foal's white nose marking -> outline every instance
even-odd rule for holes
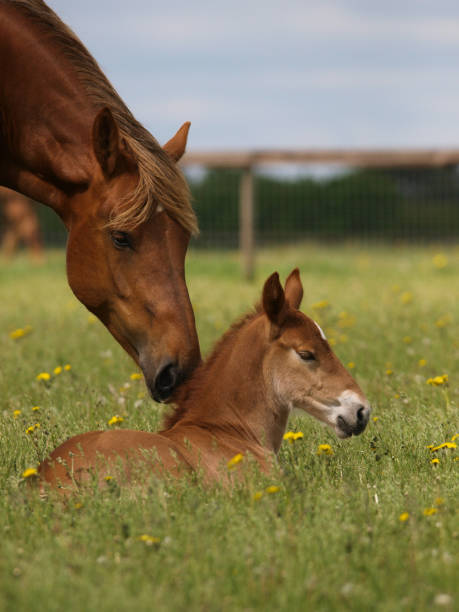
[[[321,337],[325,340],[326,340],[326,337],[322,329],[318,323],[314,321],[314,322],[320,333]]]

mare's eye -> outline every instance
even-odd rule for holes
[[[117,249],[121,249],[132,248],[131,241],[128,232],[117,231],[111,232],[111,239],[114,245]]]
[[[316,358],[313,352],[309,351],[298,351],[298,354],[303,361],[311,362],[316,360]]]

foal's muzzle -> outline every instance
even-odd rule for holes
[[[340,414],[337,418],[337,425],[339,429],[346,437],[350,437],[352,435],[360,435],[364,430],[369,420],[370,410],[369,406],[359,405],[356,408],[354,418],[345,417]]]

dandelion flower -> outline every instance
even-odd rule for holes
[[[399,519],[401,522],[405,522],[409,519],[409,515],[410,516],[408,512],[404,512],[399,515]]]
[[[261,491],[257,491],[253,496],[253,501],[258,501],[263,497],[264,493]]]
[[[371,419],[375,422],[377,422],[379,419],[379,417],[377,416],[375,416]]]
[[[27,468],[22,474],[22,478],[26,479],[32,477],[36,476],[38,473],[37,469],[35,468]]]
[[[432,451],[430,452],[437,452],[438,450],[445,449],[456,449],[458,445],[454,442],[445,442],[437,446],[433,446],[430,450]]]
[[[431,464],[436,465],[440,463],[440,460],[437,458],[433,458],[430,462]]]
[[[240,453],[238,453],[229,460],[227,464],[227,467],[229,470],[232,469],[242,461],[243,461],[243,455]]]
[[[439,253],[434,256],[432,261],[434,265],[437,269],[441,269],[445,268],[448,264],[448,259],[446,255],[442,253]]]
[[[456,433],[452,436],[451,441],[454,442],[458,437],[459,439],[459,433]]]
[[[30,426],[27,428],[25,433],[28,434],[32,434],[35,430],[40,428],[40,424],[39,423],[35,423],[35,424]]]
[[[39,381],[49,381],[51,377],[49,373],[47,372],[42,372],[38,374],[37,373],[36,380]]]
[[[351,361],[352,362],[348,362],[347,367],[350,369],[354,369],[355,367],[355,363]]]
[[[410,304],[413,300],[413,295],[411,292],[407,291],[405,292],[403,292],[400,297],[401,303],[405,305]]]
[[[431,507],[429,508],[424,509],[423,514],[425,516],[431,516],[437,513],[439,509]]]
[[[289,431],[284,434],[283,439],[289,441],[289,443],[292,443],[298,439],[302,439],[304,436],[303,432],[297,432]]]
[[[418,362],[418,366],[421,367],[425,367],[427,364],[427,360],[425,359],[420,359]]]
[[[328,455],[332,455],[334,452],[330,445],[328,444],[319,444],[318,447],[317,454],[320,455],[324,454]]]
[[[104,477],[104,480],[107,481],[107,482],[112,480],[113,478],[113,476],[108,475]]]
[[[152,536],[147,534],[142,534],[138,539],[146,544],[146,545],[150,546],[154,544],[159,544],[161,540],[157,537]]]
[[[446,326],[450,323],[452,319],[451,315],[447,314],[439,318],[435,323],[436,327],[441,328],[445,327]]]
[[[38,406],[33,406],[32,409],[33,413],[34,412],[40,411],[40,407]]]
[[[406,344],[408,344],[412,343],[412,337],[408,336],[406,336],[403,338],[403,342]]]
[[[432,378],[427,379],[427,384],[429,384],[433,386],[438,386],[445,385],[448,381],[448,376],[447,374],[443,374]]]
[[[66,371],[70,371],[72,367],[70,364],[66,364],[65,366],[64,364],[64,370]]]
[[[17,409],[13,411],[13,416],[16,420],[21,414],[21,410]]]
[[[445,500],[443,499],[445,498],[437,497],[434,501],[435,505],[438,506],[443,505]]]
[[[265,491],[268,494],[272,494],[277,493],[280,489],[280,487],[275,485],[271,485],[266,488]]]
[[[321,310],[329,307],[330,305],[329,301],[325,300],[322,300],[312,305],[312,308],[315,310]]]
[[[389,376],[393,375],[393,370],[389,368],[387,369],[386,370],[386,375]]]
[[[56,376],[62,373],[63,369],[62,366],[58,366],[54,368],[53,372]]]
[[[141,380],[142,378],[142,374],[135,372],[130,375],[130,379],[133,380]]]
[[[118,415],[114,415],[108,422],[108,425],[111,426],[119,424],[123,422],[124,420],[124,418]]]

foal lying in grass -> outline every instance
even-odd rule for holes
[[[211,355],[179,391],[174,412],[166,418],[165,428],[157,433],[127,430],[96,431],[75,436],[62,444],[38,467],[41,478],[52,486],[67,488],[75,482],[82,482],[96,475],[100,482],[117,467],[121,467],[128,480],[135,466],[148,466],[157,473],[167,472],[175,475],[188,470],[202,470],[207,481],[220,479],[222,466],[238,453],[251,454],[264,471],[268,469],[280,447],[292,408],[302,409],[332,427],[340,438],[361,434],[368,422],[370,409],[367,400],[357,384],[333,353],[320,327],[312,320],[299,311],[303,290],[297,268],[288,276],[284,293],[277,272],[270,276],[264,286],[261,306],[231,327],[219,342]]]

